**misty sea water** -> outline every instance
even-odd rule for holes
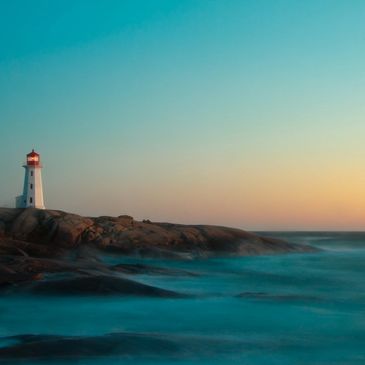
[[[133,279],[141,282],[191,295],[192,297],[177,299],[134,297],[57,297],[35,296],[1,296],[0,301],[0,347],[10,346],[15,340],[10,336],[27,334],[74,336],[86,338],[97,336],[101,338],[114,333],[135,334],[141,338],[140,351],[132,348],[129,353],[96,357],[58,358],[8,361],[9,364],[83,364],[98,365],[121,364],[199,364],[294,365],[365,364],[365,233],[280,233],[276,232],[269,234],[289,241],[313,245],[323,250],[315,253],[266,256],[223,258],[184,261],[170,260],[122,259],[115,256],[106,256],[105,260],[111,263],[130,262],[141,262],[153,265],[187,270],[197,275],[191,276],[135,275]],[[144,336],[168,339],[175,344],[174,351],[170,351],[158,343],[148,345],[148,351],[143,351]]]

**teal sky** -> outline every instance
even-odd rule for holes
[[[21,192],[25,154],[34,148],[40,153],[45,166],[43,173],[46,207],[88,215],[116,215],[127,213],[139,219],[219,224],[255,229],[365,229],[363,221],[365,206],[365,1],[309,0],[304,1],[262,0],[234,0],[32,1],[0,1],[0,152],[3,157],[0,190],[0,206],[11,206],[15,195]]]

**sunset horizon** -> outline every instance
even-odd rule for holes
[[[195,223],[220,224],[255,230],[362,230],[365,207],[365,180],[363,136],[365,132],[363,95],[364,90],[362,13],[365,9],[363,2],[326,1],[301,3],[288,1],[244,2],[227,2],[159,1],[142,1],[73,3],[57,4],[40,1],[36,7],[22,1],[2,5],[0,28],[3,34],[11,34],[11,41],[4,39],[0,57],[0,98],[3,129],[0,151],[6,158],[0,190],[0,206],[10,206],[21,188],[23,171],[20,167],[26,154],[33,147],[42,154],[44,163],[44,188],[48,207],[88,215],[115,215],[126,213],[138,218]]]

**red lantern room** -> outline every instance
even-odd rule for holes
[[[28,154],[27,155],[27,165],[30,166],[39,166],[40,164],[40,155],[34,151],[34,149]]]

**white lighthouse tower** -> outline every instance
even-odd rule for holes
[[[43,196],[43,192],[41,172],[42,166],[40,162],[40,155],[33,150],[27,156],[26,162],[23,166],[25,169],[25,176],[24,181],[23,194],[16,198],[16,208],[27,208],[29,207],[41,209],[45,209]]]

